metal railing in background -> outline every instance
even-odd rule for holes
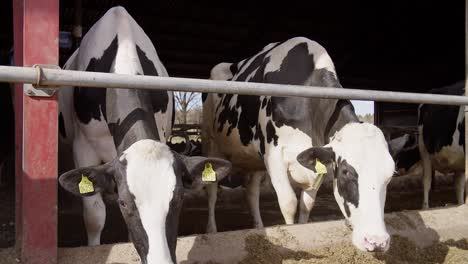
[[[25,83],[46,88],[64,86],[74,86],[104,88],[124,88],[194,92],[254,95],[264,95],[286,97],[304,97],[345,99],[356,100],[364,100],[386,102],[438,104],[445,105],[468,105],[468,97],[462,96],[383,91],[308,86],[243,82],[198,79],[133,75],[77,71],[43,68],[0,66],[0,82]]]

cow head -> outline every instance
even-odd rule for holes
[[[68,191],[79,196],[88,196],[103,192],[112,192],[117,189],[119,207],[129,230],[130,238],[141,258],[143,263],[176,263],[175,251],[178,228],[178,219],[183,197],[183,186],[189,187],[200,181],[206,164],[210,163],[212,169],[216,174],[217,180],[221,180],[229,173],[231,166],[229,162],[221,159],[198,157],[185,157],[169,150],[168,146],[157,141],[145,139],[137,141],[128,148],[118,157],[103,165],[75,169],[61,175],[59,179],[61,185]]]
[[[387,143],[381,131],[373,125],[365,123],[352,123],[346,125],[331,138],[331,142],[323,147],[312,147],[302,152],[297,158],[300,164],[315,171],[316,160],[326,165],[328,174],[333,175],[333,185],[335,198],[346,220],[353,230],[352,239],[353,244],[358,248],[365,251],[387,251],[390,244],[390,237],[386,229],[384,221],[384,210],[386,195],[386,189],[394,171],[394,162],[389,152]]]

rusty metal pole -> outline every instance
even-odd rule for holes
[[[50,97],[31,97],[24,93],[24,85],[17,85],[15,91],[16,131],[17,149],[20,154],[16,154],[17,184],[17,209],[16,221],[17,225],[16,244],[19,259],[21,263],[30,264],[57,264],[57,152],[58,110],[57,95]],[[15,58],[15,64],[29,66],[36,64],[58,64],[59,12],[59,0],[14,0]]]

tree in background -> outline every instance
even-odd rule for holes
[[[200,93],[190,92],[174,92],[174,97],[176,105],[175,104],[176,109],[180,114],[177,118],[179,122],[183,124],[187,124],[187,118],[189,111],[196,107],[200,107]]]

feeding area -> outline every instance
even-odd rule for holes
[[[465,144],[466,75],[466,12],[461,3],[432,4],[394,3],[358,5],[336,1],[281,4],[207,1],[196,3],[189,1],[65,0],[28,0],[0,2],[0,19],[5,26],[0,36],[0,166],[0,263],[413,263],[468,263],[468,209]]]

